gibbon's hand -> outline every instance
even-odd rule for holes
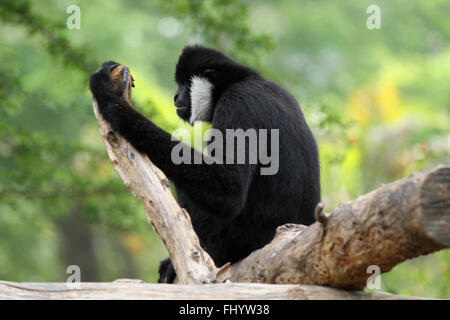
[[[110,102],[116,102],[118,98],[121,98],[128,101],[130,97],[130,87],[134,87],[134,80],[129,71],[128,67],[113,61],[108,61],[103,63],[101,67],[90,76],[90,88],[94,96],[99,104],[104,104]]]

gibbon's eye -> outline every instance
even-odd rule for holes
[[[203,71],[202,72],[202,76],[206,77],[210,77],[211,78],[215,76],[216,75],[216,71],[213,69],[207,69]]]

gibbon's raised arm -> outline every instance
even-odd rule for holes
[[[198,201],[206,212],[210,212],[221,218],[227,219],[232,218],[241,211],[252,176],[256,165],[235,165],[207,164],[204,158],[208,157],[185,144],[183,149],[191,152],[191,159],[198,157],[203,161],[198,164],[174,164],[171,158],[172,149],[181,142],[173,139],[171,135],[156,125],[136,110],[122,97],[122,93],[115,89],[114,84],[111,78],[111,72],[120,64],[110,61],[104,63],[99,69],[90,76],[90,88],[98,104],[99,110],[103,117],[111,126],[113,130],[117,132],[130,142],[139,152],[146,154],[154,164],[164,172],[166,176],[178,186],[186,186],[183,190],[193,199]]]

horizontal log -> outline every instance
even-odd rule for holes
[[[104,299],[163,300],[169,299],[174,300],[232,300],[236,299],[241,300],[268,300],[272,299],[293,300],[348,300],[352,299],[365,300],[390,300],[419,299],[423,298],[402,296],[381,292],[348,291],[337,289],[317,286],[303,285],[242,284],[233,283],[219,284],[191,285],[157,284],[151,284],[136,282],[90,283],[79,283],[79,289],[69,288],[67,283],[21,283],[0,281],[0,299]]]

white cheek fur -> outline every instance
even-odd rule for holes
[[[189,121],[190,124],[193,125],[195,121],[211,121],[212,105],[212,92],[213,86],[208,80],[208,79],[196,76],[193,76],[191,80],[190,92],[191,100],[191,113]]]

